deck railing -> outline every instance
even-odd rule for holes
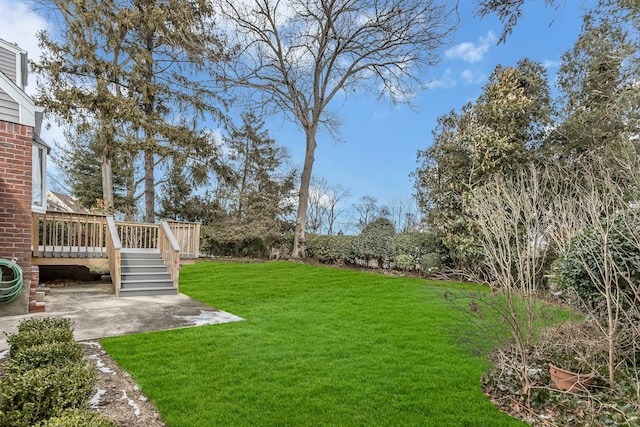
[[[160,253],[164,263],[167,267],[175,289],[178,289],[181,249],[176,240],[172,231],[167,222],[161,221],[159,229],[159,236],[158,240]]]
[[[85,214],[75,214],[51,212],[44,214],[34,214],[32,218],[33,222],[33,229],[32,244],[34,257],[62,257],[85,258],[101,258],[106,257],[106,217],[101,215]]]
[[[107,236],[106,243],[106,248],[108,259],[109,267],[112,283],[114,286],[116,296],[119,296],[121,285],[121,253],[122,245],[118,234],[118,230],[115,222],[110,215],[106,219],[107,224],[106,231]]]
[[[33,233],[32,238],[33,256],[41,258],[106,258],[107,236],[107,224],[105,215],[49,212],[44,214],[34,213],[32,217],[33,223]],[[114,221],[123,249],[159,249],[159,224]],[[180,255],[181,259],[190,259],[197,258],[199,254],[200,234],[201,224],[172,221],[166,221],[181,249]]]

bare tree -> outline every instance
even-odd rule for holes
[[[534,342],[536,326],[537,300],[548,250],[544,237],[546,225],[542,219],[546,211],[546,191],[547,183],[544,175],[533,165],[531,168],[513,176],[498,175],[484,186],[475,190],[470,205],[473,214],[476,219],[480,241],[485,257],[485,278],[491,285],[493,290],[504,295],[498,310],[513,339],[516,356],[515,366],[518,371],[524,394],[529,402],[532,386],[528,371],[528,359],[529,351]]]
[[[304,257],[304,238],[310,183],[319,127],[335,135],[340,121],[337,112],[329,110],[329,105],[334,99],[361,90],[380,93],[395,102],[409,103],[424,86],[420,78],[424,70],[438,62],[438,50],[445,42],[454,26],[454,9],[444,0],[258,0],[250,2],[240,2],[233,0],[215,0],[220,16],[228,26],[229,37],[237,37],[238,55],[232,65],[222,70],[222,78],[229,87],[245,88],[248,102],[271,113],[281,113],[299,126],[305,135],[305,159],[301,177],[294,242],[293,257]]]
[[[518,21],[522,16],[522,9],[527,0],[477,0],[476,14],[482,17],[495,13],[504,26],[503,31],[498,43],[505,43],[507,36],[511,34]],[[545,6],[551,6],[557,8],[565,1],[555,0],[545,0]]]
[[[350,196],[350,192],[342,187],[340,184],[332,185],[324,178],[312,178],[309,193],[309,201],[307,211],[307,231],[317,234],[324,230],[329,235],[333,234],[335,225],[338,217],[344,212],[339,209],[339,204],[344,200]]]
[[[358,202],[352,205],[355,212],[356,216],[353,220],[354,226],[358,231],[362,231],[368,224],[381,217],[387,212],[387,208],[379,206],[378,201],[375,197],[366,195],[360,198]]]
[[[325,221],[327,215],[326,196],[328,185],[329,185],[325,178],[312,179],[309,190],[309,195],[307,211],[307,218],[306,229],[311,233],[318,234],[320,231]]]
[[[339,184],[329,186],[327,194],[327,211],[326,215],[327,227],[327,235],[333,235],[338,217],[343,214],[343,210],[339,209],[339,204],[344,200],[351,196],[350,192]]]
[[[394,225],[395,229],[399,232],[404,232],[415,231],[418,224],[418,207],[415,199],[408,197],[392,197],[387,206],[390,219]]]

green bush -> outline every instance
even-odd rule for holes
[[[9,372],[3,380],[0,392],[0,413],[4,413],[0,423],[1,427],[26,427],[49,418],[61,415],[66,409],[81,408],[86,405],[93,393],[93,389],[97,382],[97,376],[85,364],[76,362],[44,367],[22,372]]]
[[[415,268],[416,264],[415,257],[411,255],[405,254],[399,254],[394,258],[394,262],[397,268],[404,270],[411,270]]]
[[[434,234],[425,232],[405,232],[394,235],[391,239],[391,249],[393,254],[396,267],[404,269],[415,269],[417,264],[422,264],[420,261],[424,255],[433,253],[438,254],[441,250],[441,244]],[[439,263],[440,256],[438,255],[438,260],[437,267]],[[411,257],[411,262],[407,257]]]
[[[581,234],[572,239],[566,249],[556,261],[554,267],[560,287],[566,289],[573,289],[580,297],[584,301],[594,309],[604,301],[603,291],[606,284],[600,280],[602,268],[605,264],[603,250],[605,246],[605,240],[602,234],[594,227],[589,227]],[[607,248],[615,265],[617,273],[613,278],[612,286],[620,289],[628,297],[628,301],[638,303],[639,296],[635,295],[635,291],[629,284],[629,280],[634,283],[640,283],[640,247],[634,239],[640,226],[640,213],[636,211],[621,212],[615,219],[607,237]],[[595,273],[595,277],[590,276],[589,271]]]
[[[220,240],[220,236],[211,231],[205,231],[200,240],[200,250],[210,256],[233,257],[267,258],[271,248],[282,248],[281,253],[286,254],[290,254],[293,246],[293,234],[288,233],[280,235],[278,234],[270,236],[264,237],[257,236],[244,238],[237,241]]]
[[[73,330],[73,325],[71,320],[67,318],[57,318],[45,317],[43,318],[31,318],[23,320],[18,326],[18,332],[26,332],[35,330],[42,331],[47,330],[58,329]]]
[[[36,319],[32,318],[24,321],[19,325],[17,333],[7,335],[7,342],[10,346],[10,356],[13,357],[24,349],[30,347],[48,343],[61,342],[74,342],[73,331],[69,319],[62,319],[42,318]]]
[[[307,256],[317,260],[322,263],[333,263],[341,261],[350,261],[353,257],[351,249],[355,236],[321,235],[306,234],[306,252]]]
[[[118,423],[94,412],[77,409],[72,409],[64,412],[59,416],[51,418],[38,424],[37,427],[119,427]]]
[[[355,258],[359,258],[367,260],[374,259],[378,260],[378,267],[383,269],[385,261],[390,261],[393,257],[391,239],[395,234],[395,230],[394,226],[388,218],[379,218],[368,224],[367,224],[359,236],[357,236],[353,243],[353,250]]]
[[[429,277],[440,268],[441,264],[441,256],[437,253],[428,253],[421,256],[420,261],[421,270],[424,277]]]
[[[436,252],[438,244],[436,238],[431,233],[417,232],[402,232],[391,237],[391,246],[392,250],[395,255],[404,254],[411,255],[418,258],[421,254],[432,252]]]
[[[23,372],[34,369],[49,366],[61,365],[72,362],[83,363],[83,351],[81,347],[78,343],[72,341],[70,342],[51,342],[25,347],[10,358],[5,367],[6,372]]]

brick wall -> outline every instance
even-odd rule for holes
[[[0,316],[6,315],[23,314],[29,312],[29,291],[31,280],[31,237],[32,221],[31,210],[32,188],[32,171],[31,173],[33,128],[26,126],[0,121],[0,258],[10,259],[14,256],[18,257],[18,263],[23,271],[24,284],[21,297],[11,303],[5,304],[0,304]]]

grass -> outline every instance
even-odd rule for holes
[[[463,316],[442,297],[444,288],[436,283],[418,279],[400,278],[285,262],[256,264],[198,263],[184,268],[181,274],[181,291],[202,302],[245,318],[242,322],[103,339],[102,344],[121,366],[131,373],[144,392],[157,406],[169,426],[488,426],[525,425],[497,411],[480,390],[479,380],[486,366],[483,358],[475,356],[456,345],[452,330],[464,331]]]

